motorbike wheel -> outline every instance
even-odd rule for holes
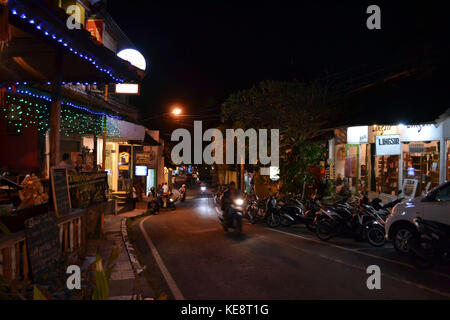
[[[242,233],[242,221],[235,221],[234,230],[234,234],[237,235],[241,235]]]
[[[275,214],[272,213],[267,219],[267,225],[271,228],[273,228],[278,227],[281,223],[281,217],[279,215]]]
[[[305,216],[305,225],[308,230],[312,232],[315,232],[315,223],[314,221],[315,213],[308,211]]]
[[[382,247],[385,243],[385,230],[382,226],[378,225],[372,225],[371,227],[370,225],[366,232],[366,236],[368,243],[375,247]]]
[[[323,241],[327,241],[331,239],[333,236],[333,227],[330,221],[329,221],[325,219],[320,219],[316,224],[316,234],[319,239]]]
[[[431,244],[429,241],[425,241],[418,239],[411,238],[409,242],[409,255],[412,263],[419,269],[428,269],[434,266],[433,256],[433,252]]]
[[[287,219],[283,217],[281,219],[281,226],[285,227],[289,227],[291,224],[291,222]]]

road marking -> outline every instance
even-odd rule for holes
[[[430,288],[426,286],[419,284],[403,279],[397,278],[386,273],[383,273],[383,276],[392,279],[390,280],[395,280],[418,288],[424,290],[443,296],[450,298],[450,294],[436,289]],[[308,250],[295,246],[288,244],[290,247],[304,252],[313,255],[315,255],[327,260],[342,264],[349,267],[355,268],[359,270],[366,271],[366,268],[361,267],[354,264],[348,263],[343,261],[339,259],[334,258]],[[269,238],[262,236],[267,239]]]
[[[150,248],[153,255],[166,281],[173,295],[176,300],[185,300],[181,292],[175,282],[173,278],[166,267],[163,261],[156,248],[152,242],[148,234],[142,224],[150,217],[146,217],[140,221],[139,226],[142,233],[147,243]]]
[[[287,232],[282,231],[270,228],[265,228],[265,229],[276,232],[300,238],[309,241],[321,244],[330,246],[331,247],[339,248],[339,249],[355,253],[377,259],[383,260],[388,262],[406,267],[412,269],[416,270],[416,268],[409,264],[402,262],[390,259],[376,255],[365,252],[359,251],[356,249],[352,249],[344,247],[327,242],[309,238]],[[432,274],[443,277],[450,278],[450,276],[449,276],[445,274],[434,272],[429,272]]]

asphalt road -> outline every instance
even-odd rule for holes
[[[186,202],[178,205],[176,211],[167,211],[135,221],[131,226],[136,239],[136,244],[154,283],[172,299],[392,299],[450,299],[450,274],[444,269],[434,269],[430,271],[420,271],[409,265],[407,259],[397,256],[391,245],[381,248],[371,248],[369,244],[355,242],[349,239],[334,239],[328,243],[317,240],[315,236],[302,227],[295,227],[271,229],[261,224],[252,225],[244,223],[244,235],[240,237],[225,233],[219,224],[211,196],[191,193]],[[368,290],[367,285],[368,274],[366,269],[372,265],[380,266],[381,274],[381,289]]]

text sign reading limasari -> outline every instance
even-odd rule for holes
[[[401,153],[401,148],[400,135],[396,134],[398,135],[388,135],[376,136],[376,155],[378,156],[391,155],[400,155]]]

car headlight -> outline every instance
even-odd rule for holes
[[[240,199],[237,199],[233,202],[237,205],[240,206],[244,204],[244,200],[239,198]]]

